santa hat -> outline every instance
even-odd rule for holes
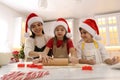
[[[80,27],[84,29],[92,35],[94,39],[99,40],[101,40],[101,37],[99,35],[99,30],[97,25],[95,21],[96,20],[91,19],[87,19],[82,23],[81,22]]]
[[[41,22],[43,25],[44,23],[41,17],[40,18],[37,14],[33,13],[30,13],[32,14],[29,14],[26,20],[25,31],[25,37],[29,37],[28,28],[30,28],[31,24],[35,22]]]
[[[73,35],[69,32],[71,32],[69,26],[67,22],[64,18],[58,18],[56,22],[55,21],[55,26],[54,30],[57,26],[61,25],[65,28],[67,32],[66,36],[69,38]]]

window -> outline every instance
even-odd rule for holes
[[[101,42],[107,46],[120,46],[120,45],[119,42],[120,44],[119,38],[118,31],[119,33],[118,29],[119,30],[118,26],[120,26],[120,25],[118,25],[117,15],[106,15],[102,16],[96,16],[96,19],[99,27],[100,35],[101,37],[102,35],[102,41]]]
[[[0,22],[0,26],[1,24],[0,31],[0,39],[1,37],[0,42],[0,52],[4,52],[2,53],[6,52],[10,52],[14,49],[16,49],[20,48],[21,40],[21,21],[22,21],[21,17],[18,17],[14,19],[12,20],[14,21],[10,20],[12,21],[2,19],[1,17]],[[12,28],[11,26],[12,24]]]

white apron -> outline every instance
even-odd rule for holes
[[[94,44],[93,48],[92,46],[87,46],[87,48],[85,48],[85,42],[82,42],[82,58],[85,59],[90,60],[91,59],[95,60],[95,61],[97,64],[102,63],[102,59],[98,46],[98,44],[95,40],[93,44]]]

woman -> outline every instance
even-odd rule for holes
[[[30,13],[32,14],[28,15],[26,22],[26,29],[25,27],[26,32],[26,36],[28,36],[27,29],[29,28],[31,32],[31,35],[25,40],[25,44],[24,51],[26,56],[31,57],[34,59],[38,58],[39,60],[39,57],[44,57],[44,59],[48,59],[48,56],[45,54],[40,54],[40,51],[41,53],[44,49],[46,45],[46,44],[50,38],[50,37],[44,34],[43,27],[44,23],[41,17],[40,18],[37,14],[33,13]]]

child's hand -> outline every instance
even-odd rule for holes
[[[120,60],[119,57],[114,57],[111,59],[106,59],[105,62],[106,63],[110,65],[115,65],[113,64],[119,63]]]
[[[45,65],[52,65],[50,64],[54,62],[54,59],[51,57],[50,56],[47,62],[42,61],[42,64]]]
[[[74,57],[70,57],[69,60],[72,64],[76,64],[80,62],[79,61],[78,58]]]
[[[95,60],[91,59],[89,61],[88,59],[88,64],[89,64],[93,65],[96,64]]]
[[[39,57],[42,61],[43,63],[47,63],[49,59],[49,56],[47,54],[43,53],[39,55]]]
[[[119,62],[119,60],[120,62],[119,57],[113,57],[112,60],[112,64],[115,64]]]

